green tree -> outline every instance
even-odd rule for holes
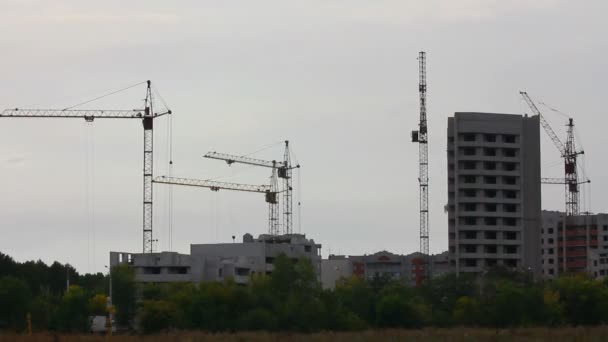
[[[72,285],[64,295],[57,311],[57,326],[60,331],[69,332],[86,332],[90,330],[89,309],[89,301],[84,290],[79,285]]]
[[[173,303],[163,300],[145,300],[139,312],[140,323],[140,327],[143,333],[148,334],[163,331],[176,326],[176,308]]]
[[[116,322],[121,326],[130,327],[136,312],[136,287],[134,271],[126,265],[118,265],[111,268],[112,290],[112,304],[116,309]]]
[[[107,311],[107,299],[106,295],[102,294],[98,294],[89,299],[89,311],[91,315],[106,315]]]
[[[608,291],[600,282],[581,275],[576,276],[564,276],[557,279],[550,286],[558,292],[560,300],[563,306],[564,317],[567,323],[574,325],[592,325],[608,322]]]
[[[26,313],[27,313],[30,300],[30,291],[26,282],[12,276],[5,276],[0,279],[0,321],[4,321],[7,325],[15,330],[19,331],[24,329],[26,325]]]

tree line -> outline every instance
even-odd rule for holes
[[[148,333],[171,330],[239,331],[251,330],[311,332],[325,330],[358,330],[380,328],[407,328],[465,326],[502,328],[509,327],[608,324],[608,282],[595,280],[582,275],[564,275],[552,281],[536,281],[530,274],[497,267],[491,268],[481,276],[447,274],[427,281],[419,287],[410,287],[381,275],[367,280],[354,277],[340,280],[334,290],[323,290],[318,281],[313,267],[307,259],[295,261],[280,255],[275,260],[273,275],[254,275],[248,285],[238,285],[231,280],[197,284],[186,283],[137,285],[132,271],[126,265],[112,268],[113,301],[116,320],[121,327]],[[106,314],[105,296],[108,292],[109,278],[101,273],[80,275],[69,266],[56,263],[48,266],[41,262],[16,263],[8,256],[0,254],[0,328],[23,331],[27,324],[26,316],[29,312],[34,330],[52,330],[66,332],[83,332],[89,330],[88,316]],[[73,278],[71,287],[66,289],[66,274]]]

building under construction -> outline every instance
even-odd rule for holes
[[[568,217],[565,212],[549,211],[542,211],[541,248],[543,274],[545,278],[551,279],[565,273],[586,273],[595,278],[604,278],[608,273],[608,214],[582,214]]]
[[[110,252],[110,263],[112,267],[121,264],[125,264],[134,269],[137,283],[155,283],[188,282],[194,283],[220,281],[231,278],[238,284],[247,284],[251,276],[257,274],[271,274],[274,269],[274,259],[282,253],[294,261],[302,257],[308,258],[312,263],[318,278],[321,276],[321,257],[320,253],[321,245],[301,234],[293,234],[276,236],[263,234],[256,239],[250,234],[244,234],[242,243],[192,244],[190,248],[190,254],[182,254],[174,252],[142,253]]]
[[[450,264],[455,272],[480,273],[489,267],[496,265],[528,270],[540,275],[540,249],[538,245],[541,221],[540,129],[538,116],[479,113],[457,113],[448,119],[447,149],[448,157],[448,220]]]

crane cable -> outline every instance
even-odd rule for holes
[[[90,100],[79,103],[69,107],[62,109],[65,110],[69,110],[80,106],[86,104],[90,103],[109,96],[122,92],[135,87],[146,83],[145,80],[144,82],[140,82],[124,88],[99,96]]]

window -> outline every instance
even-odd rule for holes
[[[603,241],[608,241],[608,236],[603,236]]]
[[[507,254],[516,254],[517,252],[517,246],[504,246],[503,249],[504,253]]]
[[[477,246],[475,245],[465,245],[464,247],[465,253],[476,253],[477,251]]]
[[[497,252],[497,246],[495,245],[486,245],[485,248],[485,253],[496,254]]]
[[[484,220],[484,224],[489,226],[493,226],[497,225],[497,218],[493,217],[485,217]]]
[[[496,190],[488,189],[484,191],[484,193],[485,197],[490,198],[495,198],[497,194],[497,192]]]
[[[477,232],[475,231],[464,231],[464,238],[467,239],[476,239],[477,235]]]
[[[464,211],[475,211],[476,209],[476,204],[474,203],[465,203],[464,206]]]
[[[476,140],[476,138],[475,134],[467,133],[469,134],[463,134],[462,137],[464,141],[468,142],[472,142]]]
[[[544,229],[541,228],[541,234],[545,233],[544,232]]]
[[[476,195],[476,190],[472,189],[466,189],[462,191],[464,192],[463,193],[464,197],[475,197]]]
[[[549,259],[548,260],[549,265],[550,264],[554,264],[554,260],[555,259],[551,258]]]
[[[504,260],[504,265],[508,267],[513,267],[511,268],[517,267],[517,260],[513,259],[506,259],[508,260]]]
[[[492,240],[498,239],[497,238],[497,232],[493,231],[486,231],[484,234],[485,239]]]
[[[502,141],[505,143],[515,143],[516,141],[516,135],[506,134],[502,136]]]
[[[496,212],[497,210],[497,204],[493,203],[486,203],[485,206],[485,211],[488,212]]]
[[[503,164],[503,170],[506,171],[515,171],[516,169],[516,165],[518,164],[511,162],[506,162],[504,163]]]
[[[484,162],[484,169],[487,170],[496,170],[496,162]]]
[[[463,148],[463,154],[466,156],[472,156],[476,154],[476,149],[472,147],[465,147],[467,148]]]
[[[517,153],[517,149],[509,148],[504,148],[506,149],[502,149],[502,153],[504,157],[516,157]]]
[[[484,141],[487,142],[496,142],[497,138],[498,137],[494,134],[484,134]]]
[[[548,228],[548,234],[553,234],[554,230],[553,228]]]
[[[476,225],[476,218],[474,217],[465,217],[464,220],[464,224],[467,225]]]
[[[450,240],[454,240],[455,238],[455,233],[449,233],[449,238]]]
[[[554,269],[549,269],[549,274],[552,275],[554,274]]]
[[[515,226],[517,225],[517,221],[516,218],[503,218],[503,222],[505,226]]]
[[[484,156],[489,156],[491,157],[496,156],[496,149],[494,148],[484,148]]]
[[[486,265],[487,267],[491,267],[497,265],[497,260],[495,259],[486,259]]]
[[[504,239],[507,240],[516,240],[517,238],[517,233],[515,232],[503,232]]]
[[[608,231],[608,225],[603,225],[603,231]]]
[[[310,253],[312,250],[312,246],[308,245],[305,245],[305,252]]]
[[[503,206],[503,210],[506,212],[513,213],[517,211],[517,205],[513,204],[504,204]]]
[[[508,185],[516,185],[517,183],[517,179],[516,177],[508,176],[504,176],[503,179],[503,184]]]
[[[496,184],[496,177],[494,176],[484,176],[484,183],[487,184]]]
[[[465,261],[465,266],[468,267],[476,267],[477,265],[477,260],[475,259],[467,259],[463,260]]]
[[[476,176],[475,176],[468,175],[463,177],[463,182],[467,184],[472,184],[476,182]]]
[[[554,243],[554,239],[553,238],[549,238],[548,241],[549,244],[553,244]]]
[[[553,248],[549,248],[548,250],[548,254],[551,255],[555,254],[554,253],[554,249]]]
[[[463,169],[468,170],[474,170],[476,167],[476,162],[472,161],[466,161],[462,163]]]
[[[504,198],[509,199],[516,199],[517,197],[517,191],[513,190],[503,190],[503,194]]]

